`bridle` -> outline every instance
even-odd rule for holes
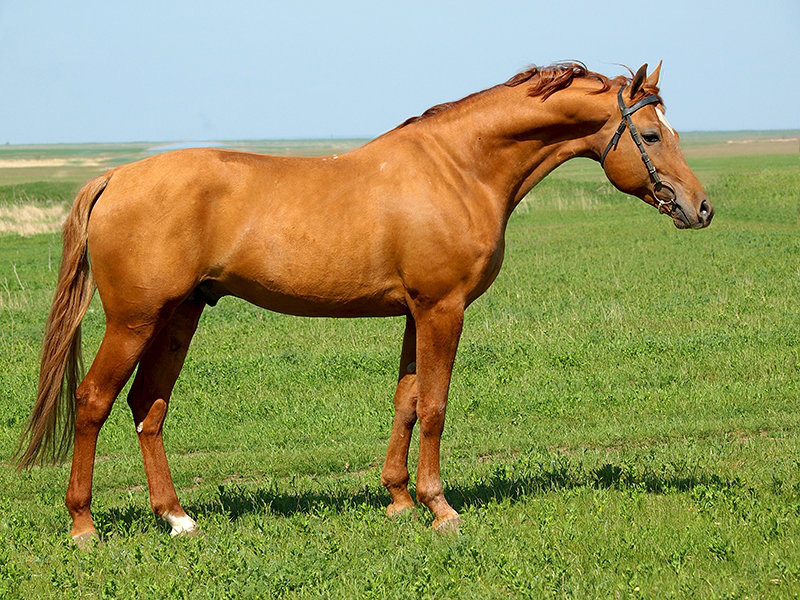
[[[623,97],[623,92],[627,86],[623,86],[618,93],[618,103],[623,117],[612,138],[601,155],[600,163],[603,167],[605,158],[612,149],[616,150],[619,141],[626,128],[630,131],[631,136],[640,151],[642,160],[648,172],[649,177],[653,185],[653,196],[658,203],[657,210],[664,213],[671,213],[675,205],[675,192],[672,187],[661,180],[647,153],[641,137],[630,116],[647,105],[661,103],[660,97],[653,95],[646,96],[629,107],[626,107]],[[667,190],[670,194],[670,199],[662,200],[657,194],[663,190]]]

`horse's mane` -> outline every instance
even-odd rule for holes
[[[611,79],[601,74],[588,70],[584,64],[579,62],[565,62],[543,67],[533,66],[515,75],[504,83],[469,95],[459,100],[435,105],[418,116],[411,117],[397,127],[398,129],[410,124],[435,116],[469,100],[503,86],[508,87],[514,87],[527,83],[531,83],[527,93],[531,97],[539,97],[544,101],[556,92],[567,88],[577,79],[593,79],[600,83],[600,88],[590,93],[598,94],[609,90],[612,84],[618,83],[625,85],[630,84],[631,78],[621,76]],[[637,95],[637,99],[646,95],[658,95],[659,89],[644,85]]]
[[[601,88],[592,93],[602,93],[610,89],[611,81],[606,76],[588,70],[584,64],[579,62],[569,62],[565,63],[558,63],[545,67],[532,66],[514,76],[502,85],[514,87],[530,81],[531,85],[527,94],[532,97],[540,97],[545,100],[556,92],[568,88],[575,79],[595,79],[600,83]]]

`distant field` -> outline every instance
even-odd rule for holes
[[[322,156],[345,152],[361,145],[368,140],[336,140],[241,141],[211,142],[190,142],[172,143],[166,142],[146,143],[64,145],[0,146],[0,186],[42,181],[69,183],[82,182],[113,167],[180,148],[213,146],[245,151],[281,155],[306,156]]]
[[[69,517],[63,505],[69,469],[66,465],[17,473],[5,463],[0,471],[0,598],[406,598],[792,598],[800,595],[800,257],[798,132],[685,133],[684,146],[716,209],[715,221],[707,231],[677,231],[666,217],[613,189],[596,163],[576,160],[559,169],[535,189],[510,219],[504,268],[493,287],[469,309],[457,359],[443,444],[443,475],[447,497],[465,519],[459,537],[434,535],[427,510],[418,509],[410,519],[388,520],[382,512],[389,499],[378,481],[392,419],[392,395],[403,325],[400,319],[370,320],[297,319],[266,312],[229,297],[205,312],[174,394],[164,434],[179,495],[206,535],[193,539],[169,539],[168,528],[151,516],[135,431],[123,396],[100,435],[93,509],[105,545],[88,554],[75,551],[68,541]],[[9,224],[0,237],[0,457],[9,458],[35,393],[40,336],[52,295],[61,248],[57,232],[19,236]],[[52,209],[67,206],[80,183],[108,167],[149,155],[164,143],[110,146],[0,147],[0,225],[26,207]],[[360,142],[235,142],[234,148],[293,154],[341,153]],[[103,334],[103,312],[96,297],[83,327],[85,355],[91,359]],[[410,463],[416,465],[416,437]]]

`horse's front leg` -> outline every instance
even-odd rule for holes
[[[419,395],[416,414],[420,424],[420,445],[417,482],[417,498],[433,512],[435,517],[433,524],[434,529],[457,528],[459,515],[446,501],[440,476],[440,440],[443,429],[451,375],[455,356],[463,324],[464,304],[456,301],[439,303],[431,307],[416,311],[417,347],[416,381]]]
[[[398,382],[394,400],[395,414],[386,460],[383,468],[381,480],[391,495],[392,501],[387,508],[387,515],[392,516],[412,508],[414,503],[408,491],[409,473],[407,466],[408,452],[413,428],[417,420],[417,402],[418,396],[416,380],[416,328],[412,316],[407,316],[400,362]]]

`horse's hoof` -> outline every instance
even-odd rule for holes
[[[96,530],[91,530],[86,532],[72,536],[72,541],[79,550],[86,551],[96,547],[100,547],[102,543]]]
[[[437,533],[458,535],[462,519],[457,513],[455,515],[442,519],[437,518],[433,524],[433,528]]]
[[[411,515],[414,505],[413,503],[407,504],[392,503],[387,507],[386,511],[387,517],[393,518],[402,516],[407,515]]]

